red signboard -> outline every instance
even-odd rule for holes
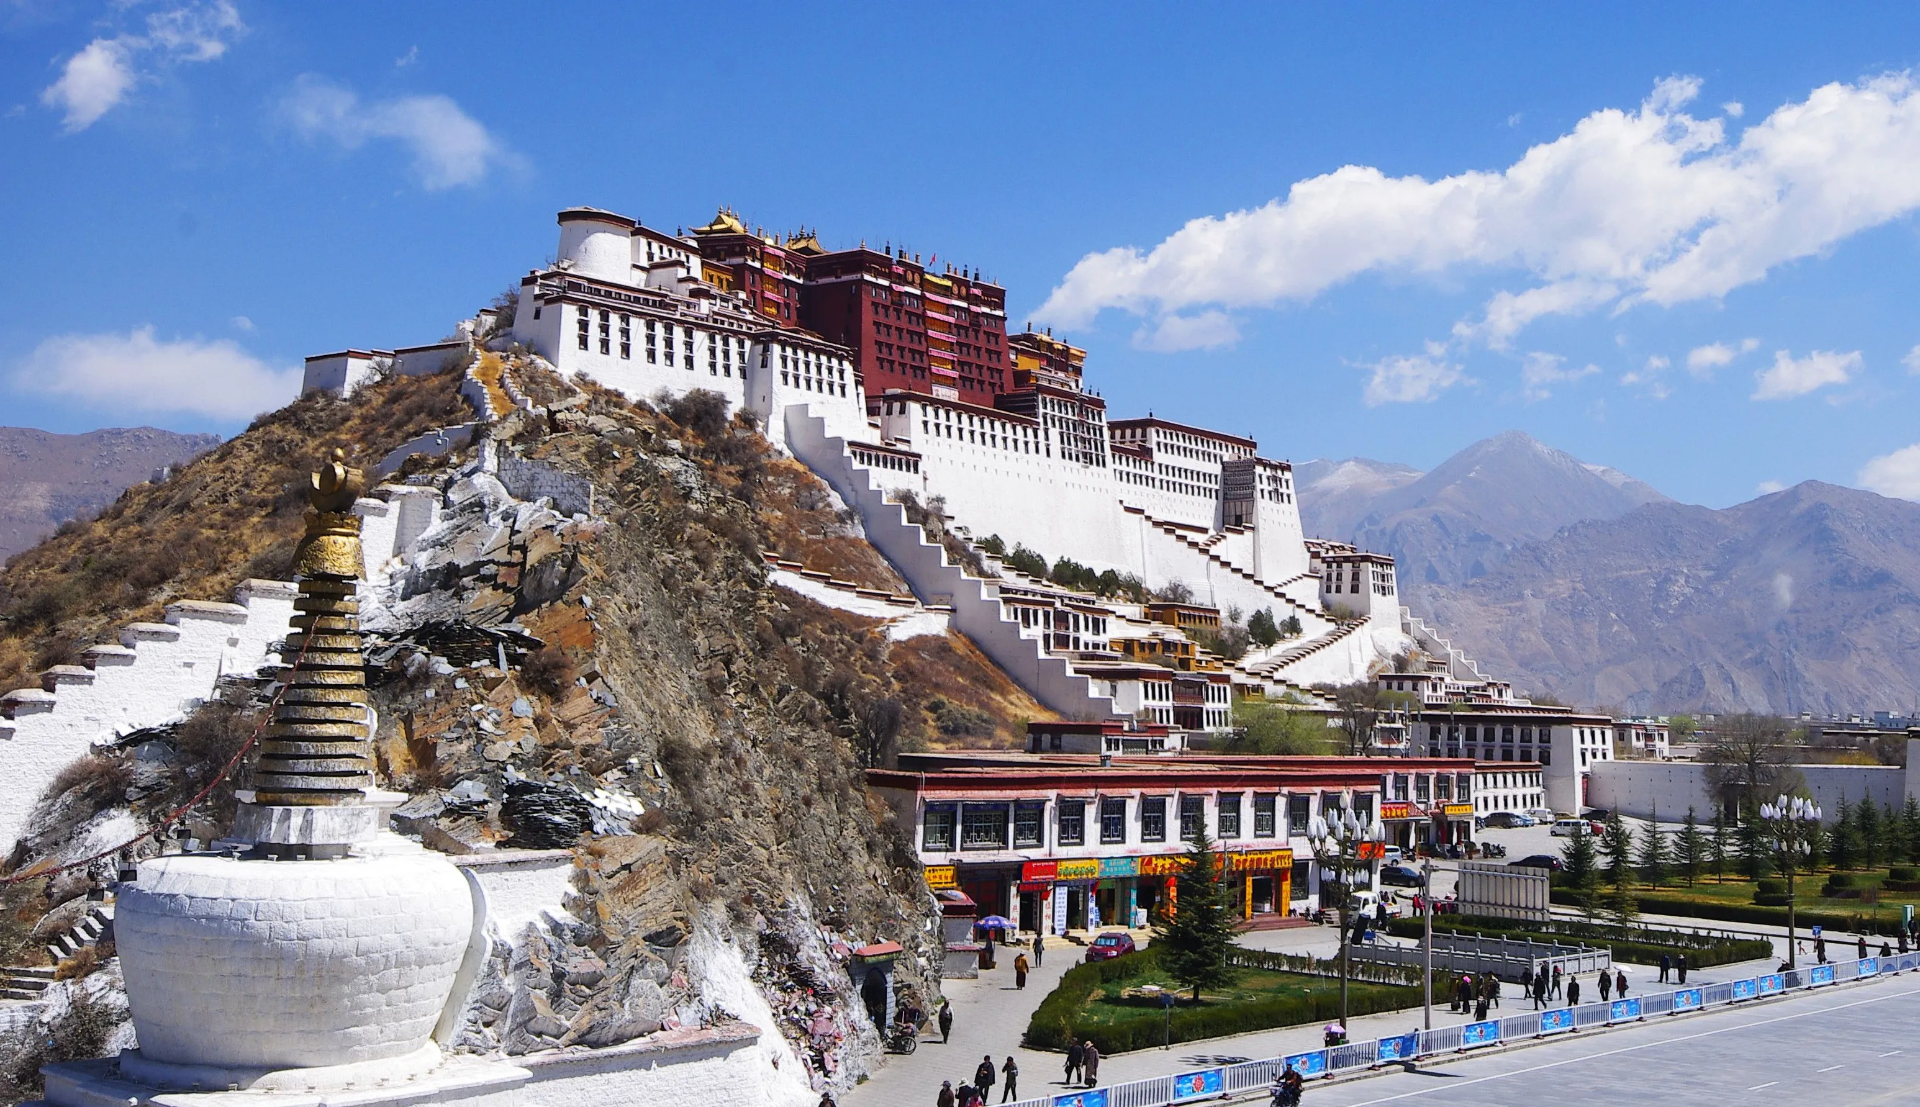
[[[1022,866],[1021,881],[1030,883],[1049,882],[1055,881],[1057,874],[1057,862],[1049,860],[1027,862]]]
[[[1359,844],[1358,856],[1361,860],[1374,861],[1383,859],[1385,855],[1385,846],[1383,842],[1364,841]]]
[[[1401,802],[1382,803],[1380,815],[1383,820],[1403,820],[1419,817],[1410,803]]]

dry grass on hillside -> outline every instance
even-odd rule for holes
[[[1057,717],[1025,692],[987,658],[961,632],[949,631],[945,636],[924,636],[893,643],[890,655],[893,675],[903,689],[908,709],[907,743],[934,749],[1003,749],[1024,746],[1027,722],[1051,720]]]
[[[160,619],[165,604],[182,599],[227,600],[241,579],[283,576],[302,527],[306,476],[335,445],[346,447],[353,462],[369,466],[416,434],[471,418],[470,408],[459,395],[460,374],[449,372],[434,376],[400,378],[364,389],[349,402],[312,394],[257,420],[247,431],[187,465],[165,484],[136,484],[92,521],[65,525],[53,536],[11,559],[0,573],[0,691],[33,685],[39,670],[74,661],[87,645],[112,639],[126,621]]]

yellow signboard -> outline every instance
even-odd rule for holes
[[[1062,860],[1056,863],[1056,879],[1062,881],[1094,880],[1099,877],[1099,859],[1084,859]]]
[[[1471,803],[1452,803],[1444,806],[1444,815],[1449,818],[1459,818],[1472,817],[1474,810]]]
[[[1227,871],[1238,872],[1264,871],[1292,867],[1293,857],[1290,850],[1264,850],[1260,851],[1238,851],[1225,854],[1227,861]]]
[[[956,868],[952,865],[925,866],[924,876],[929,889],[937,891],[957,888]]]

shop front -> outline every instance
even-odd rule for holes
[[[1250,919],[1258,915],[1285,914],[1290,911],[1293,856],[1290,849],[1237,851],[1226,853],[1224,876],[1233,905],[1243,918]]]
[[[1434,824],[1438,842],[1442,844],[1465,844],[1471,841],[1471,834],[1474,816],[1474,805],[1470,802],[1448,803],[1441,806],[1434,816]]]
[[[1084,858],[1052,862],[1055,877],[1052,886],[1052,917],[1054,934],[1064,934],[1071,930],[1088,930],[1102,925],[1094,892],[1099,876],[1099,859]]]
[[[1401,848],[1407,856],[1411,856],[1419,846],[1427,844],[1422,836],[1430,837],[1429,817],[1426,811],[1411,803],[1401,801],[1397,802],[1386,802],[1381,805],[1380,817],[1385,827],[1387,843]]]

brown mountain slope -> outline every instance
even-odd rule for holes
[[[248,431],[177,469],[167,483],[134,485],[89,522],[71,526],[11,559],[0,573],[0,691],[27,686],[42,668],[72,660],[86,645],[112,638],[126,621],[159,618],[164,604],[180,599],[226,599],[240,579],[282,576],[300,530],[306,475],[335,443],[345,444],[357,462],[369,465],[417,434],[472,417],[459,393],[459,373],[399,379],[365,389],[348,402],[313,394],[257,420]]]
[[[89,515],[114,500],[126,488],[149,477],[158,468],[181,465],[219,444],[219,436],[208,434],[181,434],[149,427],[101,429],[81,434],[59,434],[31,428],[0,427],[0,562],[30,546],[68,520]]]
[[[1515,683],[1577,702],[1636,710],[1762,711],[1789,714],[1910,708],[1920,695],[1920,505],[1814,481],[1720,511],[1671,503],[1650,504],[1616,519],[1577,524],[1544,541],[1522,546],[1493,571],[1456,587],[1431,587],[1415,610],[1435,618],[1460,647]]]

